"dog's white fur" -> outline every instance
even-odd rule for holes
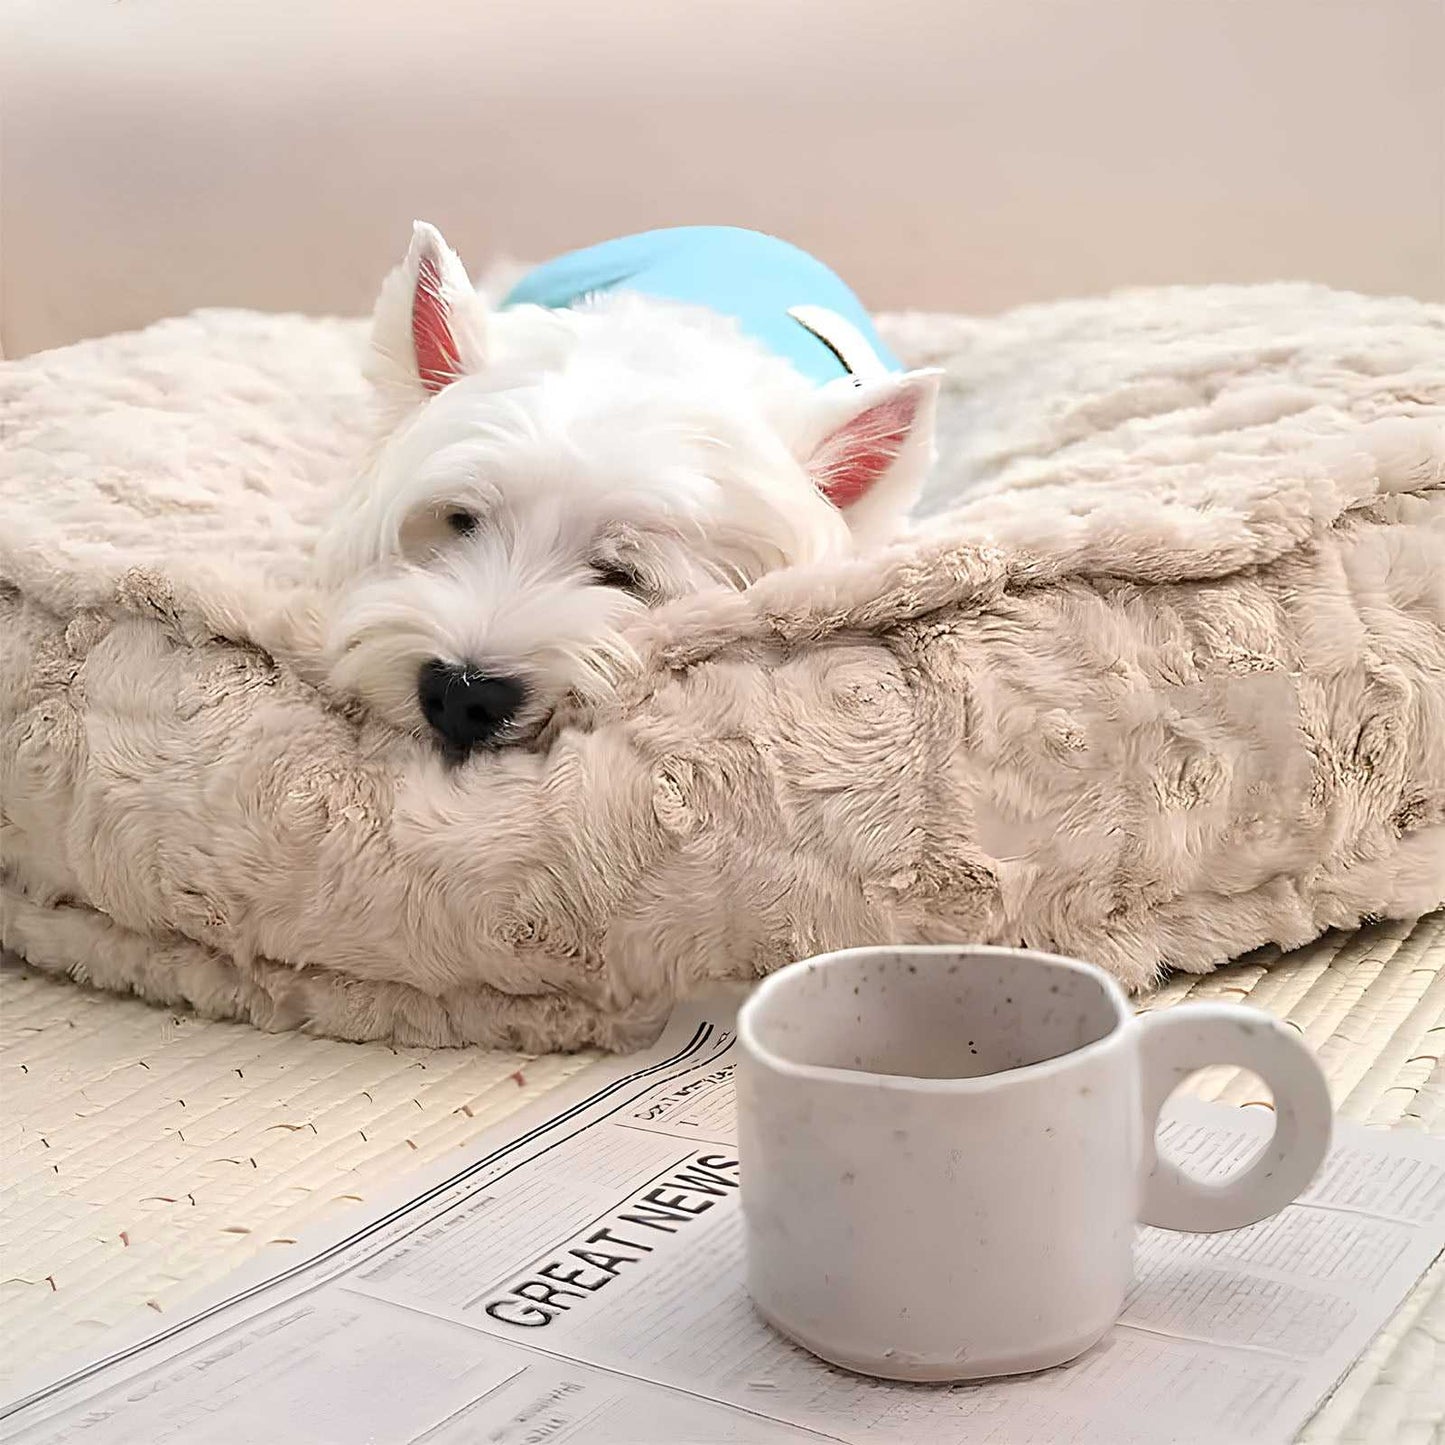
[[[601,698],[626,650],[622,631],[643,608],[704,587],[744,587],[767,571],[869,548],[900,533],[933,454],[935,373],[886,374],[819,387],[712,312],[618,291],[561,312],[528,305],[491,311],[440,234],[419,222],[406,258],[384,283],[375,312],[371,371],[381,403],[382,438],[374,458],[321,539],[319,573],[338,594],[332,633],[332,683],[404,728],[426,731],[417,696],[419,671],[433,659],[519,680],[527,701],[495,741],[509,744],[536,738],[563,697]],[[476,523],[465,536],[454,532],[463,515]],[[637,579],[632,591],[617,585],[620,571]]]

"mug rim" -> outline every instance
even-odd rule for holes
[[[832,951],[795,961],[765,977],[745,1000],[737,1013],[736,1035],[745,1053],[772,1071],[792,1078],[932,1094],[976,1093],[1046,1077],[1118,1046],[1134,1016],[1117,981],[1096,964],[1045,951],[979,944],[931,944],[923,945],[867,945]],[[788,1059],[760,1042],[756,1025],[757,1015],[795,969],[833,966],[866,955],[960,957],[962,956],[1013,957],[1082,975],[1099,984],[1115,1015],[1108,1032],[1075,1049],[1033,1063],[981,1075],[946,1078],[882,1073],[833,1065],[810,1064]]]

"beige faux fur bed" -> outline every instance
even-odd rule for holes
[[[699,597],[653,615],[637,640],[642,663],[610,713],[578,717],[546,753],[512,752],[450,770],[419,743],[331,705],[314,687],[325,598],[306,590],[307,553],[316,525],[366,435],[357,323],[213,312],[9,364],[4,373],[0,545],[4,946],[38,967],[218,1016],[358,1038],[550,1048],[637,1041],[677,993],[706,976],[750,976],[816,950],[884,938],[1020,941],[1095,958],[1138,987],[1167,967],[1200,970],[1269,941],[1288,946],[1369,915],[1413,916],[1445,899],[1445,308],[1285,287],[1173,290],[1031,309],[995,321],[894,317],[887,333],[907,359],[946,365],[942,458],[921,540],[866,562],[767,579],[747,594]]]

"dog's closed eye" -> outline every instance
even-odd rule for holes
[[[599,561],[592,564],[592,576],[597,585],[616,589],[645,600],[648,592],[646,584],[636,571],[624,563],[613,561]]]

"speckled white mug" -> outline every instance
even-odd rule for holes
[[[762,1315],[785,1334],[830,1362],[867,1374],[904,1380],[954,1380],[1035,1370],[1074,1358],[1099,1339],[1116,1320],[1130,1282],[1135,1223],[1212,1232],[1244,1226],[1275,1213],[1305,1189],[1327,1152],[1333,1116],[1323,1072],[1300,1037],[1267,1014],[1235,1005],[1188,1005],[1135,1017],[1114,980],[1093,965],[1032,951],[970,946],[871,948],[831,954],[787,967],[761,984],[740,1011],[738,1105],[749,1290]],[[1201,1066],[1242,1065],[1262,1077],[1275,1095],[1275,1133],[1256,1159],[1222,1184],[1198,1183],[1155,1154],[1158,1110],[1177,1085]]]

